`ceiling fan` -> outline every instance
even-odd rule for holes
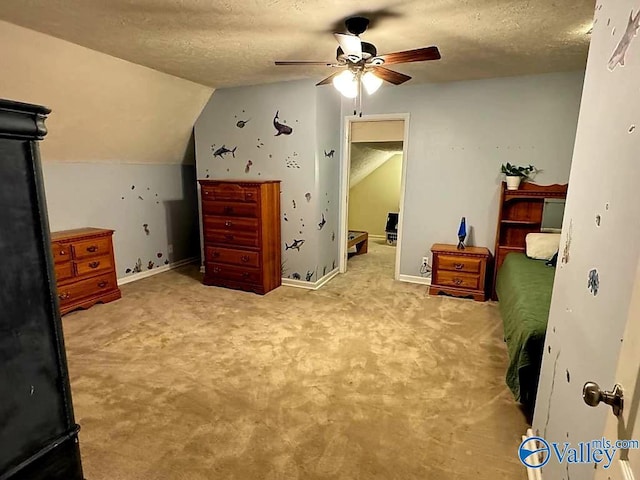
[[[318,86],[332,83],[345,97],[354,98],[360,95],[361,85],[371,94],[379,88],[383,80],[395,85],[399,85],[411,79],[408,75],[386,68],[382,65],[437,60],[441,58],[440,52],[436,46],[432,46],[382,55],[378,55],[376,47],[370,43],[361,41],[359,36],[366,31],[369,24],[369,19],[361,16],[355,16],[346,19],[345,24],[348,34],[333,33],[339,44],[335,63],[311,61],[276,61],[274,65],[297,66],[320,65],[342,69],[319,82]]]

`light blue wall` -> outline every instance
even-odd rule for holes
[[[534,180],[542,184],[568,182],[584,73],[557,73],[551,74],[438,84],[425,84],[394,87],[385,85],[372,96],[363,98],[364,115],[399,113],[410,113],[406,181],[400,274],[418,276],[421,258],[429,254],[433,243],[457,243],[457,231],[461,217],[465,215],[470,233],[469,244],[488,247],[493,252],[498,211],[499,187],[502,177],[499,172],[502,163],[533,164],[543,171]],[[352,115],[352,102],[343,102],[343,115]]]
[[[99,163],[70,163],[44,162],[43,167],[50,226],[52,231],[89,227],[109,228],[115,230],[114,243],[117,277],[122,278],[132,274],[136,263],[140,259],[143,271],[160,267],[168,261],[172,263],[198,256],[198,231],[194,165],[166,165]],[[149,234],[145,232],[144,224],[148,225]]]
[[[216,90],[195,125],[197,172],[198,179],[281,180],[282,242],[283,277],[315,282],[337,262],[337,242],[331,240],[331,233],[335,231],[338,213],[337,172],[339,161],[339,123],[340,101],[337,94],[321,94],[312,81],[291,82]],[[280,122],[294,128],[291,135],[278,135],[273,123],[277,111]],[[236,152],[213,158],[213,152],[222,145]],[[295,240],[305,240],[299,250],[288,248]],[[333,158],[325,158],[323,149],[336,151]],[[319,228],[323,212],[327,222],[323,228]],[[249,121],[241,127],[237,126],[239,121]]]

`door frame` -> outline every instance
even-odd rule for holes
[[[347,247],[348,225],[349,180],[351,161],[351,124],[361,122],[370,122],[396,120],[404,120],[403,152],[402,165],[398,224],[394,277],[395,280],[399,280],[400,272],[401,247],[407,166],[408,158],[409,127],[410,113],[397,113],[395,114],[380,114],[357,116],[345,116],[343,137],[344,143],[342,161],[340,191],[339,236],[340,241],[339,252],[340,257],[339,272],[344,274],[347,270]]]

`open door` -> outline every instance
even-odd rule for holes
[[[640,436],[640,418],[639,414],[640,400],[640,384],[639,380],[640,372],[640,264],[639,262],[621,350],[619,355],[615,381],[622,395],[622,408],[618,415],[614,415],[613,405],[602,436],[612,441],[621,442],[616,448],[615,458],[608,469],[600,468],[596,469],[596,480],[633,480],[640,477],[640,450],[637,443]],[[604,399],[598,396],[598,403],[605,403],[601,400],[616,402],[615,394],[613,398]],[[613,390],[615,386],[600,386]],[[599,404],[598,408],[610,408]],[[591,400],[588,396],[590,392],[586,391],[587,400]]]

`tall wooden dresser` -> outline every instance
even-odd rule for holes
[[[55,288],[54,268],[38,142],[46,135],[45,120],[50,110],[44,107],[0,99],[0,390],[0,479],[5,480],[82,480],[83,476],[78,439],[79,426],[75,422],[62,328]]]
[[[281,236],[280,213],[280,181],[234,181],[200,180],[202,204],[205,273],[203,283],[207,285],[213,285],[265,294],[281,285]]]
[[[112,241],[113,230],[94,228],[83,228],[72,230],[53,232],[51,236],[60,311],[62,315],[79,308],[87,308],[100,302],[105,303],[121,298],[121,293],[118,287],[116,275]]]

